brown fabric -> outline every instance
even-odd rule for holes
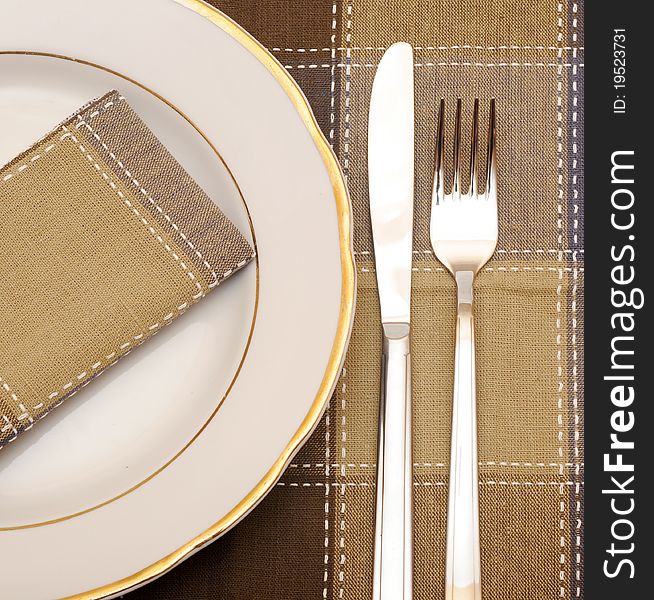
[[[101,107],[91,107],[79,116],[74,128],[82,131],[100,154],[109,154],[114,172],[126,187],[140,192],[142,205],[160,224],[194,259],[207,277],[212,288],[223,278],[230,275],[230,266],[252,256],[251,250],[241,235],[204,192],[154,135],[118,92],[108,95]],[[102,110],[102,106],[111,105],[112,111]]]
[[[498,142],[497,159],[502,168],[498,173],[498,203],[501,234],[497,250],[558,249],[557,177],[543,177],[543,164],[557,164],[557,139],[548,131],[557,118],[557,106],[550,100],[556,96],[557,80],[555,68],[512,67],[524,69],[518,78],[508,67],[472,69],[448,65],[440,68],[436,66],[416,67],[416,117],[421,129],[416,148],[416,184],[414,234],[414,247],[420,254],[430,254],[429,225],[438,107],[440,96],[446,98],[445,152],[447,157],[451,156],[456,98],[463,97],[463,148],[469,148],[473,97],[480,97],[480,148],[485,150],[487,113],[490,98],[495,97],[499,109],[497,126],[502,135]],[[358,106],[350,116],[350,168],[349,187],[355,197],[367,197],[367,114],[375,69],[361,67],[356,71],[351,87]],[[355,251],[368,252],[373,249],[368,204],[355,202]],[[380,59],[381,53],[377,52],[356,59],[373,65]],[[438,62],[459,62],[440,55],[430,58],[431,64]],[[446,179],[451,182],[451,160],[446,160]],[[492,62],[496,58],[476,55],[474,61]],[[467,186],[469,177],[464,168],[463,185]],[[484,165],[485,153],[482,149],[481,158]],[[422,60],[417,52],[415,60]]]
[[[0,298],[0,448],[11,442],[106,368],[182,313],[253,256],[248,243],[151,134],[116,91],[90,104],[0,171]],[[122,177],[123,170],[132,174],[129,182]],[[146,170],[156,174],[157,180],[149,180]]]
[[[538,0],[518,3],[507,0],[337,0],[333,2],[212,0],[263,41],[302,87],[328,140],[332,142],[346,174],[353,204],[358,278],[357,309],[352,338],[342,376],[319,428],[294,460],[276,489],[241,525],[167,575],[129,596],[138,599],[177,600],[187,599],[371,599],[376,446],[381,337],[368,208],[366,144],[369,99],[374,72],[386,46],[402,39],[414,44],[416,67],[416,206],[412,331],[415,487],[415,598],[422,600],[444,599],[445,536],[454,346],[455,301],[453,280],[431,254],[428,225],[438,99],[446,97],[450,128],[456,97],[463,97],[468,120],[473,97],[497,99],[500,227],[498,251],[476,280],[476,313],[482,567],[483,595],[489,600],[583,598],[583,30],[583,4],[572,0],[560,4]]]

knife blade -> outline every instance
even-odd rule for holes
[[[410,323],[410,301],[412,245],[414,177],[414,112],[413,51],[411,45],[397,42],[386,51],[380,63],[374,80],[369,114],[368,153],[370,207],[377,276],[383,323]]]
[[[412,495],[411,408],[410,317],[414,177],[414,114],[413,51],[411,45],[399,43],[390,47],[383,56],[374,79],[369,115],[368,154],[370,207],[383,336],[381,392],[380,397],[374,562],[373,569],[373,600],[411,600],[413,563]]]

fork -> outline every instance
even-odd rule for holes
[[[495,100],[491,100],[484,193],[480,191],[477,169],[479,99],[474,100],[470,157],[470,184],[467,194],[461,191],[461,99],[456,104],[455,130],[453,144],[453,179],[451,192],[446,195],[443,168],[443,154],[445,101],[441,100],[440,104],[430,226],[431,243],[436,256],[454,276],[457,287],[457,307],[454,392],[453,396],[452,431],[448,501],[446,571],[446,600],[481,600],[481,581],[479,535],[478,478],[476,411],[475,353],[473,313],[473,279],[495,251],[498,235],[497,212]]]

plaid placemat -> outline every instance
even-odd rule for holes
[[[215,4],[261,40],[299,82],[342,163],[354,203],[356,252],[359,286],[353,338],[339,385],[319,427],[277,486],[255,512],[230,533],[159,580],[129,596],[136,599],[369,599],[371,595],[377,414],[379,392],[380,330],[368,208],[366,152],[368,107],[374,71],[386,47],[399,39],[415,45],[417,170],[413,318],[413,361],[415,494],[415,596],[420,599],[443,599],[446,511],[454,347],[455,299],[453,279],[433,257],[427,236],[438,98],[445,97],[451,111],[456,99],[497,99],[500,233],[497,253],[476,280],[476,305],[482,558],[482,584],[489,600],[583,598],[583,185],[583,5],[579,2],[487,0],[213,0]]]

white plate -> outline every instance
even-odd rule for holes
[[[1,1],[0,12],[0,164],[4,164],[88,100],[116,87],[183,165],[257,247],[257,261],[144,346],[130,355],[0,453],[0,574],[3,598],[109,597],[156,577],[239,521],[263,497],[315,425],[337,378],[351,324],[354,290],[349,207],[340,171],[299,90],[273,58],[235,24],[199,0],[40,0],[18,3]]]

